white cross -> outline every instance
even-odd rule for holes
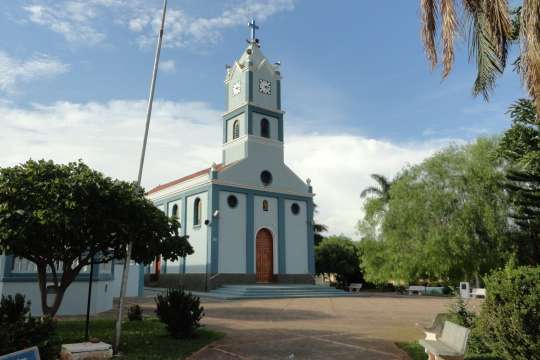
[[[255,42],[256,39],[255,34],[256,30],[260,29],[258,28],[260,27],[256,25],[255,20],[256,19],[251,19],[251,20],[248,24],[248,25],[251,29],[251,39],[249,39],[253,42]]]

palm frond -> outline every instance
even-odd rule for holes
[[[382,196],[383,194],[381,190],[381,189],[378,188],[373,186],[371,186],[366,188],[361,192],[360,197],[363,198],[364,198],[369,195],[373,195]]]
[[[481,3],[477,0],[465,0],[465,7],[467,15],[467,21],[469,24],[469,59],[475,58],[477,66],[477,76],[473,88],[473,94],[476,96],[480,94],[487,100],[489,100],[489,96],[495,85],[496,79],[504,70],[504,63],[498,55],[497,46],[494,41],[494,36],[491,30],[491,26]]]
[[[438,13],[437,3],[436,0],[421,0],[422,26],[422,38],[427,57],[432,69],[435,68],[438,61],[437,57],[436,38],[436,25]]]
[[[528,89],[530,95],[534,100],[538,115],[540,112],[540,0],[524,0],[521,12],[520,30],[521,46],[521,57],[520,66],[522,78]],[[537,118],[537,122],[540,122]]]
[[[458,23],[455,8],[454,0],[442,0],[441,3],[442,31],[443,53],[443,78],[446,78],[449,74],[452,68],[454,61],[454,40],[458,27]]]
[[[509,39],[512,37],[513,26],[512,21],[510,16],[510,12],[507,0],[484,0],[484,6],[483,6],[486,18],[490,26],[490,33],[493,39],[492,40],[495,45],[498,57],[504,68],[508,52]]]

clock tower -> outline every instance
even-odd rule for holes
[[[226,96],[226,111],[223,117],[223,164],[226,165],[249,157],[254,153],[265,153],[269,156],[283,161],[283,112],[281,108],[281,84],[280,63],[271,64],[261,51],[259,40],[254,36],[257,28],[253,19],[249,25],[252,33],[247,47],[238,60],[232,65],[228,66],[225,80]]]

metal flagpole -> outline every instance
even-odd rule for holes
[[[146,123],[141,154],[137,183],[139,187],[141,183],[148,135],[151,116],[158,68],[161,49],[164,31],[164,27],[167,5],[167,0],[164,1],[161,25],[157,44],[152,76],[150,87],[150,93],[148,103],[146,118]],[[121,287],[117,315],[116,326],[116,330],[113,347],[114,354],[118,354],[119,349],[122,323],[124,299],[125,298],[129,269],[129,264],[131,260],[131,256],[133,245],[131,241],[128,246],[123,268]]]

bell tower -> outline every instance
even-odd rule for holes
[[[227,65],[227,71],[225,80],[226,98],[226,111],[223,117],[223,164],[229,164],[249,157],[250,153],[262,151],[267,152],[270,157],[277,156],[283,161],[283,112],[281,108],[281,82],[280,63],[270,63],[260,50],[260,43],[255,34],[258,27],[252,19],[248,25],[251,30],[251,37],[247,40],[248,46],[239,58],[231,65]]]

